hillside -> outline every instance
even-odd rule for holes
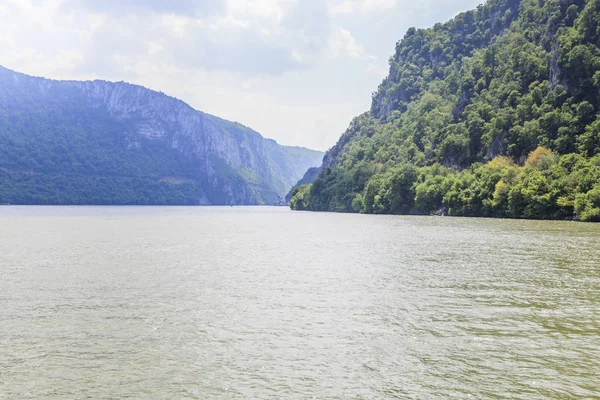
[[[195,110],[180,100],[136,85],[99,81],[58,81],[28,76],[0,67],[0,204],[273,204],[279,202],[307,169],[320,164],[323,153],[302,148],[281,146],[240,124],[227,121]]]
[[[347,212],[433,214],[557,219],[571,218],[592,221],[600,218],[600,0],[490,0],[476,9],[459,15],[449,22],[424,30],[410,29],[398,44],[390,62],[390,72],[373,95],[371,110],[355,118],[335,146],[326,154],[321,172],[313,183],[296,188],[290,205],[296,209]]]

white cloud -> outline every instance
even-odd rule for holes
[[[134,14],[115,15],[103,21],[95,30],[87,48],[88,60],[82,68],[95,72],[111,69],[111,65],[119,56],[139,57],[142,49],[153,48],[145,55],[169,57],[171,61],[183,67],[213,70],[223,70],[244,75],[278,75],[291,71],[309,68],[319,61],[326,46],[329,32],[329,22],[326,7],[318,0],[289,1],[283,0],[257,0],[251,1],[229,0],[226,13],[208,18],[197,18],[184,15],[155,13],[141,18]]]
[[[377,13],[393,9],[397,7],[397,0],[331,0],[328,5],[329,8],[332,13],[346,14],[365,13]]]
[[[62,79],[89,79],[126,80],[178,97],[200,110],[243,123],[282,143],[325,149],[333,145],[354,116],[369,108],[370,96],[387,72],[387,60],[393,52],[395,43],[411,25],[429,26],[476,5],[479,0],[429,0],[425,3],[401,0],[156,0],[0,0],[0,65],[33,75]]]
[[[262,20],[271,20],[277,22],[281,21],[285,12],[290,6],[294,5],[294,2],[282,0],[228,0],[227,5],[229,15],[235,18],[248,19],[254,20],[254,19],[258,18]]]
[[[368,73],[373,75],[382,79],[386,77],[387,76],[389,72],[389,68],[385,68],[379,65],[378,65],[374,62],[370,62],[367,67],[367,71]]]
[[[357,43],[350,31],[339,27],[329,38],[329,54],[333,57],[347,57],[353,59],[373,59],[376,57],[368,55],[362,46]]]
[[[187,0],[86,0],[63,0],[62,3],[66,8],[80,7],[94,12],[101,13],[114,14],[115,12],[132,14],[149,13],[160,13],[176,15],[183,15],[195,17],[205,18],[222,13],[225,9],[225,5],[223,0],[211,0],[207,1]],[[32,0],[37,3],[43,3],[50,0]],[[55,2],[61,2],[61,0],[52,0]]]
[[[26,69],[32,74],[39,76],[52,76],[63,79],[67,79],[71,76],[64,71],[72,71],[78,67],[83,61],[83,57],[81,53],[76,51],[60,51],[53,55],[49,55],[41,53],[35,49],[31,48],[24,48],[11,53],[4,59],[7,65],[31,65],[34,67]]]
[[[186,28],[192,20],[190,18],[174,15],[161,15],[159,23],[163,28],[167,30],[167,33],[180,38],[183,38],[185,35]]]

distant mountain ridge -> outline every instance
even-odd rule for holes
[[[247,127],[195,110],[182,101],[143,87],[122,82],[92,81],[59,81],[29,76],[0,67],[0,203],[27,204],[271,204],[279,202],[307,169],[320,164],[323,153],[299,147],[282,146]]]

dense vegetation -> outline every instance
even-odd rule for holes
[[[103,112],[89,107],[85,104],[59,97],[49,98],[39,101],[28,101],[27,97],[14,96],[3,104],[0,121],[0,203],[21,204],[159,204],[164,203],[195,204],[201,201],[202,192],[193,187],[191,181],[180,184],[158,183],[161,176],[194,177],[192,161],[156,142],[146,141],[137,148],[127,147],[128,140],[136,140],[120,133],[126,129]]]
[[[316,164],[323,154],[306,149],[281,146],[246,127],[193,110],[184,103],[159,93],[124,83],[113,84],[108,82],[96,84],[119,92],[122,96],[116,106],[126,108],[127,119],[116,114],[108,107],[95,101],[80,88],[87,83],[57,82],[16,73],[0,67],[0,204],[175,204],[186,205],[209,204],[272,204],[280,202],[293,183],[310,166]],[[201,131],[185,136],[178,133],[183,129],[172,121],[174,116],[187,114],[201,118],[203,126],[213,136],[203,135]],[[192,151],[194,143],[180,143],[184,140],[200,142],[210,139],[212,148],[203,154]],[[231,142],[245,158],[234,165],[224,154],[232,147]],[[168,132],[164,137],[153,137],[154,128]],[[145,105],[154,106],[165,115],[158,115]],[[228,141],[216,142],[218,138],[234,138]],[[135,107],[141,108],[141,116],[134,113]],[[140,134],[141,127],[152,134]],[[243,165],[258,166],[253,169]]]
[[[426,30],[411,29],[397,45],[395,54],[390,60],[390,73],[374,94],[371,110],[355,119],[336,145],[326,155],[322,171],[312,184],[297,187],[290,203],[293,209],[375,213],[447,213],[451,215],[544,218],[576,218],[587,221],[600,221],[600,0],[490,0],[476,10],[461,14],[451,21]]]

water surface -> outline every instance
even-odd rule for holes
[[[423,399],[555,399],[600,398],[600,225],[560,222],[327,214],[292,212],[284,208],[0,207],[0,398],[5,399]]]

